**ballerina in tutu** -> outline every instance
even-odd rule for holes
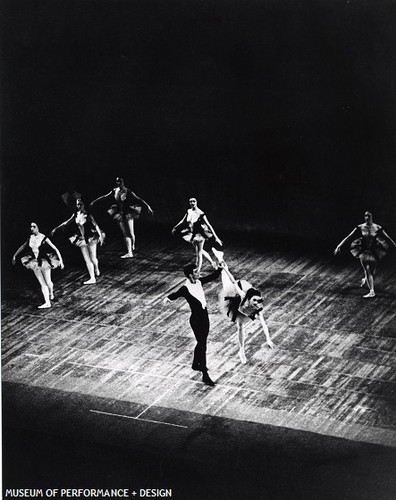
[[[374,277],[378,261],[386,255],[390,248],[390,244],[396,247],[396,243],[392,239],[383,229],[381,226],[373,222],[373,217],[371,212],[366,211],[364,215],[365,222],[359,225],[345,238],[339,243],[334,251],[334,255],[339,254],[343,245],[350,242],[350,252],[355,258],[359,259],[364,271],[364,277],[361,281],[361,287],[367,285],[370,292],[362,297],[366,298],[371,298],[375,297],[374,282]]]
[[[236,323],[237,327],[239,350],[238,354],[242,363],[247,363],[245,352],[245,326],[252,321],[259,320],[263,330],[267,344],[272,350],[275,346],[270,337],[269,331],[263,315],[263,300],[260,292],[256,289],[246,280],[235,280],[228,268],[227,264],[223,260],[220,264],[222,269],[221,276],[223,288],[220,297],[221,307],[232,322]]]
[[[199,275],[202,265],[204,256],[214,268],[218,268],[218,262],[222,261],[223,257],[223,253],[220,249],[222,246],[222,242],[218,237],[215,231],[209,222],[204,212],[197,207],[197,198],[189,198],[189,204],[190,206],[182,220],[173,227],[172,234],[175,235],[179,231],[182,238],[194,246],[196,254],[196,270]],[[210,248],[215,257],[214,261],[205,247]]]
[[[140,217],[142,209],[142,205],[146,206],[149,215],[154,215],[153,211],[147,202],[138,196],[131,190],[125,186],[124,179],[120,177],[116,177],[116,183],[117,187],[111,190],[108,194],[101,196],[93,201],[90,205],[90,209],[99,201],[105,199],[113,198],[113,203],[108,210],[109,215],[117,222],[124,237],[127,250],[127,253],[121,256],[121,258],[132,258],[135,247],[135,243],[134,220]]]
[[[82,199],[76,200],[76,212],[67,220],[52,230],[51,235],[53,235],[58,229],[73,226],[72,236],[69,237],[70,242],[81,250],[89,275],[89,279],[83,283],[87,285],[96,283],[96,277],[100,275],[99,265],[97,255],[97,243],[103,244],[105,236],[99,227],[92,215],[86,211]]]
[[[46,308],[50,308],[51,304],[50,300],[54,299],[53,283],[51,279],[51,270],[59,267],[63,270],[64,266],[62,257],[57,247],[53,244],[49,238],[40,232],[37,223],[33,222],[30,225],[30,235],[27,240],[15,253],[12,259],[12,264],[15,265],[17,256],[22,253],[21,262],[24,267],[33,271],[40,285],[44,299],[44,303],[37,307],[41,309]]]

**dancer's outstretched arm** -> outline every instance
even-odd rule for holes
[[[103,234],[96,221],[92,215],[89,215],[90,219],[99,237],[99,242],[101,246],[104,242],[104,239]]]
[[[203,219],[205,223],[208,227],[212,233],[217,243],[222,246],[223,243],[217,235],[214,229],[211,224],[210,224],[208,219],[206,215],[203,215],[202,219]]]
[[[154,215],[154,213],[152,209],[149,204],[135,193],[132,191],[130,191],[133,197],[140,201],[146,207],[149,214],[150,215]]]
[[[263,331],[265,335],[267,344],[271,349],[275,347],[275,345],[270,337],[269,330],[264,318],[263,314],[260,310],[259,315],[259,319],[263,329]]]
[[[113,195],[113,191],[110,191],[110,192],[97,198],[90,203],[89,207],[91,208],[99,201],[103,199],[105,199],[112,196]]]
[[[59,250],[52,242],[49,238],[45,238],[45,243],[49,245],[56,253],[60,262],[60,268],[62,269],[64,268],[64,264],[63,259]]]
[[[382,232],[385,237],[386,238],[392,243],[395,248],[396,246],[396,244],[394,240],[383,230],[382,231]]]
[[[354,228],[354,230],[340,242],[337,246],[334,251],[334,255],[340,253],[341,249],[342,246],[348,241],[359,235],[359,232],[357,228]]]
[[[74,217],[74,213],[70,218],[57,226],[50,232],[50,236],[53,237],[54,233],[59,229],[66,226],[67,225],[72,222],[72,221]]]
[[[12,260],[12,264],[15,265],[16,259],[16,258],[19,254],[20,253],[27,247],[28,243],[26,241],[24,244],[19,247],[13,256]]]
[[[177,228],[181,225],[185,223],[187,218],[187,214],[185,214],[183,218],[174,226],[172,230],[172,234],[174,234],[175,233]]]

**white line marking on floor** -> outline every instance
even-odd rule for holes
[[[105,415],[112,416],[129,419],[142,421],[159,424],[183,428],[187,429],[188,427],[182,425],[159,421],[147,419],[131,416],[121,414],[117,414],[113,413],[90,409],[89,411],[93,413],[101,414]]]
[[[173,391],[173,388],[171,388],[152,402],[149,406],[140,413],[136,418],[138,418],[149,409],[159,401],[167,394],[172,391]]]

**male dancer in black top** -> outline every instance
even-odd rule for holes
[[[190,324],[197,341],[194,354],[192,369],[197,371],[201,371],[203,375],[202,380],[206,385],[214,386],[215,384],[209,377],[206,364],[206,357],[207,339],[209,331],[209,319],[204,291],[202,285],[215,279],[220,276],[221,268],[207,276],[200,278],[194,264],[189,264],[183,268],[185,274],[187,278],[186,282],[181,288],[164,299],[164,302],[169,302],[183,296],[187,301],[191,309]]]

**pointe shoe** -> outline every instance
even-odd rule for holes
[[[206,384],[206,385],[213,386],[211,387],[215,386],[215,382],[213,382],[206,371],[204,372],[203,373],[202,382]]]
[[[217,259],[219,263],[222,263],[224,260],[224,252],[217,250],[214,248],[212,248],[212,251],[214,255]]]
[[[366,285],[366,278],[362,278],[361,281],[360,287],[362,287]]]
[[[98,278],[100,275],[101,274],[99,269],[95,270],[95,274]]]
[[[119,258],[123,259],[132,258],[133,256],[133,254],[131,253],[127,253],[123,255]]]
[[[43,303],[45,304],[43,304],[37,307],[40,309],[49,308],[51,307],[51,304]]]
[[[238,354],[242,363],[245,364],[247,363],[247,361],[244,350],[242,349],[241,348],[238,352]]]
[[[82,283],[85,285],[94,284],[96,283],[96,279],[90,279],[84,282]]]
[[[374,291],[370,291],[369,293],[363,296],[363,298],[371,298],[375,297],[375,293]]]

